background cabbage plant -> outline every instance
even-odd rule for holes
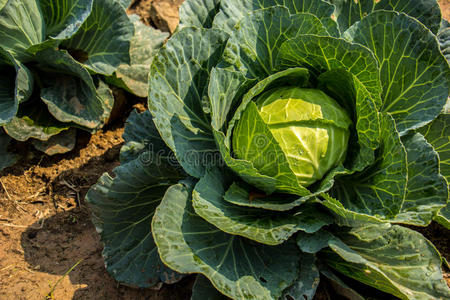
[[[117,85],[134,94],[144,96],[142,85],[147,86],[148,63],[151,59],[153,50],[160,46],[167,35],[142,24],[136,16],[127,16],[125,9],[131,1],[101,0],[10,0],[2,2],[0,10],[0,125],[9,136],[16,140],[23,141],[31,139],[37,149],[45,149],[48,141],[59,145],[72,144],[71,148],[59,147],[57,153],[73,149],[76,127],[93,133],[102,127],[108,119],[114,103],[113,93],[105,82]]]
[[[104,174],[87,195],[97,229],[105,246],[103,254],[108,271],[120,282],[133,286],[146,287],[179,281],[184,274],[199,273],[192,299],[220,299],[226,296],[235,299],[313,299],[320,280],[327,278],[338,292],[354,299],[377,295],[366,286],[362,289],[354,280],[402,299],[448,299],[450,291],[442,275],[442,258],[434,246],[418,232],[404,225],[427,226],[434,219],[449,228],[448,190],[449,162],[449,115],[445,107],[449,92],[449,65],[444,55],[448,47],[447,28],[436,1],[270,0],[187,0],[180,9],[180,27],[153,59],[149,77],[148,112],[131,114],[124,134],[125,144],[121,151],[121,165],[114,170],[115,176]],[[281,142],[269,120],[284,110],[262,112],[259,98],[292,87],[324,93],[345,112],[346,117],[321,117],[308,125],[314,129],[318,123],[336,126],[343,121],[349,133],[347,147],[337,147],[345,157],[333,160],[324,175],[305,185],[299,180],[286,145],[305,150],[311,149],[300,144],[301,139],[286,139]],[[301,122],[297,116],[287,124],[296,130]],[[251,150],[255,157],[246,156],[245,149]],[[286,115],[295,112],[291,107],[286,107]],[[244,145],[244,152],[234,148]],[[314,120],[309,113],[305,119]]]

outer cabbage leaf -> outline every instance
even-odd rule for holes
[[[211,28],[213,23],[214,18],[219,11],[220,5],[221,0],[192,0],[188,1],[184,1],[180,7],[179,12],[180,19],[179,28],[186,27],[191,27],[189,26],[204,28]]]
[[[434,220],[449,230],[450,230],[450,205],[448,204],[443,208],[442,208],[434,218]]]
[[[339,31],[337,27],[337,23],[332,20],[331,16],[333,12],[333,5],[332,5],[326,1],[318,0],[238,0],[220,1],[220,11],[216,16],[213,23],[213,26],[224,30],[230,33],[234,31],[234,26],[248,14],[252,14],[257,10],[277,6],[284,6],[288,9],[290,14],[309,13],[319,18],[330,34],[339,35]]]
[[[50,156],[58,154],[63,154],[73,150],[76,144],[76,134],[77,132],[75,128],[71,128],[51,137],[47,141],[43,141],[34,139],[31,140],[32,145],[38,150]]]
[[[80,27],[90,14],[92,9],[93,0],[39,0],[39,2],[44,20],[45,24],[45,36],[54,39],[58,39],[62,40],[70,37],[77,32]]]
[[[154,117],[155,124],[166,143],[174,152],[178,160],[188,174],[201,178],[208,164],[207,158],[213,156],[217,150],[211,131],[209,116],[205,112],[203,107],[207,93],[208,81],[211,68],[216,65],[222,54],[227,35],[220,31],[211,29],[183,28],[172,36],[170,40],[161,48],[151,67],[149,78],[149,98],[148,106]]]
[[[18,156],[8,151],[8,148],[10,144],[11,138],[5,134],[3,130],[0,129],[0,171],[16,163],[18,159]]]
[[[448,63],[449,61],[450,63],[450,23],[444,19],[442,19],[440,29],[437,35],[439,42],[441,51],[446,58]]]
[[[282,299],[291,300],[311,300],[314,298],[318,286],[320,281],[320,277],[319,270],[315,264],[316,260],[315,255],[303,253],[301,259],[299,271],[299,276],[295,283],[284,291]]]
[[[223,58],[224,62],[233,65],[249,79],[262,79],[278,71],[276,68],[276,59],[280,50],[281,45],[289,38],[293,38],[301,34],[306,34],[329,35],[318,18],[310,14],[299,14],[291,15],[286,7],[276,6],[255,11],[241,20],[233,31],[224,51]],[[300,65],[295,65],[291,67],[297,67]]]
[[[191,198],[192,188],[188,188],[192,183],[174,185],[168,189],[160,205],[157,209],[152,222],[153,234],[161,258],[166,265],[175,270],[182,273],[201,273],[207,277],[220,292],[231,298],[248,299],[275,299],[281,296],[283,290],[292,284],[297,277],[300,254],[295,244],[291,241],[275,246],[269,246],[255,243],[246,239],[223,232],[196,215],[191,204]]]
[[[375,10],[391,10],[404,13],[416,19],[426,26],[431,31],[435,34],[438,32],[441,20],[441,10],[438,1],[430,0],[382,0],[377,2],[375,6]]]
[[[238,206],[222,200],[228,187],[233,181],[233,176],[227,174],[222,170],[217,168],[206,173],[195,186],[193,193],[193,206],[196,213],[207,221],[225,232],[235,235],[239,235],[258,242],[269,245],[276,245],[286,241],[292,235],[297,231],[314,232],[318,230],[323,226],[331,223],[332,217],[319,210],[317,206],[305,204],[294,211],[286,212],[282,213],[253,208]]]
[[[419,233],[410,229],[395,225],[396,226],[384,225],[370,225],[352,229],[347,232],[343,231],[336,232],[337,237],[330,240],[329,244],[330,250],[324,250],[320,256],[327,264],[345,275],[403,299],[445,299],[450,297],[450,290],[442,276],[441,265],[441,258],[434,246]]]
[[[197,275],[195,282],[192,289],[192,295],[190,299],[191,300],[206,300],[204,299],[213,300],[224,300],[231,299],[224,295],[219,292],[211,283],[206,277],[201,275]]]
[[[368,168],[362,172],[336,179],[336,183],[330,192],[345,208],[358,214],[373,216],[379,219],[388,221],[393,219],[397,215],[401,208],[404,200],[407,182],[407,167],[406,152],[395,127],[393,119],[388,115],[383,114],[381,120],[381,144],[375,162]],[[337,213],[345,216],[345,212],[337,212],[341,209],[327,199],[323,204]],[[348,218],[354,218],[350,214]]]
[[[130,64],[124,63],[119,65],[114,75],[107,79],[109,83],[119,86],[140,97],[146,97],[148,93],[148,77],[151,63],[152,63],[156,50],[162,46],[169,34],[160,31],[151,27],[147,26],[141,22],[138,16],[134,15],[129,17],[134,25],[135,31],[130,46]]]
[[[421,134],[415,133],[403,137],[402,142],[407,152],[408,176],[407,188],[404,202],[400,212],[396,217],[396,221],[407,224],[426,226],[431,222],[437,211],[446,205],[449,196],[446,179],[439,173],[439,156],[433,149],[431,145],[427,143]]]
[[[12,55],[0,48],[0,126],[4,125],[11,120],[17,113],[19,104],[27,100],[31,95],[33,88],[33,78],[29,69],[12,57]]]
[[[36,0],[9,0],[0,12],[0,33],[1,47],[10,52],[17,59],[22,62],[30,60],[31,56],[25,51],[31,46],[43,42],[45,38],[45,25],[41,10]]]
[[[92,11],[86,20],[75,34],[69,39],[62,42],[62,47],[79,56],[78,60],[95,73],[106,75],[111,75],[121,63],[130,63],[129,53],[130,47],[130,41],[134,33],[134,28],[122,6],[116,0],[95,0],[92,7]]]
[[[4,128],[8,135],[19,141],[25,141],[31,138],[33,138],[44,141],[68,129],[75,124],[61,122],[54,118],[52,114],[49,113],[47,106],[34,96],[31,100],[20,105],[17,115],[8,123],[4,127]]]
[[[352,0],[330,0],[331,3],[335,5],[336,9],[334,13],[340,28],[342,32],[374,11],[381,10],[388,10],[402,12],[411,16],[418,20],[427,27],[434,33],[437,33],[441,19],[441,12],[438,2],[434,0],[382,0],[378,1],[368,0],[360,0],[356,1]]]
[[[380,78],[383,89],[383,105],[381,110],[390,113],[395,119],[397,128],[401,134],[408,130],[418,128],[431,121],[438,116],[446,102],[449,91],[450,70],[446,61],[440,51],[436,38],[425,26],[409,16],[395,12],[379,11],[371,14],[354,25],[344,33],[344,37],[353,42],[361,44],[372,50],[380,65]]]
[[[373,101],[376,107],[381,107],[381,90],[379,72],[377,61],[372,52],[358,44],[353,44],[342,39],[331,37],[320,36],[303,33],[297,37],[286,41],[282,45],[276,60],[277,68],[296,67],[302,66],[308,68],[313,75],[318,76],[327,71],[337,69],[343,69],[354,75],[355,77],[369,93],[370,97],[367,101]]]
[[[172,166],[175,166],[175,160],[169,157],[173,154],[161,138],[153,122],[152,114],[147,110],[146,112],[140,113],[133,111],[128,118],[123,134],[123,138],[125,142],[120,151],[120,160],[123,164],[135,159],[139,155],[142,162],[146,163],[150,163],[152,160],[165,157],[170,160]]]
[[[146,141],[153,146],[129,156],[129,161],[114,169],[115,177],[105,174],[100,178],[98,183],[90,189],[86,198],[90,205],[94,223],[101,236],[101,239],[105,246],[103,252],[107,269],[116,280],[125,284],[138,287],[151,287],[161,282],[172,283],[182,279],[180,275],[165,267],[159,258],[151,232],[150,223],[156,209],[169,186],[184,176],[180,169],[171,165],[166,156],[161,155],[159,146],[163,144],[162,140],[154,135],[156,129],[150,125],[152,121],[149,113],[134,114],[127,125],[127,130],[148,121],[149,125],[139,131],[134,131],[133,136],[127,135],[127,143],[133,142]],[[147,160],[149,157],[154,159]]]
[[[225,194],[223,199],[228,202],[241,206],[258,208],[262,208],[267,210],[282,211],[287,211],[306,202],[309,199],[305,197],[298,198],[300,197],[293,195],[290,196],[285,194],[274,194],[268,195],[243,182],[233,182],[228,189]]]
[[[426,126],[419,129],[418,132],[420,132],[433,147],[435,151],[439,154],[439,159],[440,173],[446,178],[447,182],[450,182],[450,113],[441,113],[434,121],[430,123]]]
[[[101,127],[105,121],[103,117],[104,113],[103,99],[97,95],[95,86],[92,78],[88,71],[79,63],[74,60],[67,52],[50,49],[37,53],[37,59],[39,60],[41,72],[39,74],[44,85],[41,91],[41,97],[48,107],[51,114],[57,119],[62,122],[72,122],[84,127],[91,129],[95,129]]]
[[[439,159],[440,173],[447,179],[447,184],[450,183],[450,114],[444,113],[437,117],[433,122],[424,127],[420,128],[418,131],[422,133],[430,144],[432,145],[434,149],[439,155]],[[450,203],[447,203],[447,206],[440,211],[435,218],[435,220],[450,230]]]
[[[328,0],[335,6],[334,15],[341,31],[343,32],[349,27],[356,22],[359,21],[374,10],[374,0],[364,0],[360,1],[350,0]]]
[[[343,163],[350,172],[361,171],[374,162],[375,156],[375,151],[379,145],[379,138],[380,132],[379,117],[373,101],[371,101],[369,93],[363,84],[353,75],[344,69],[334,69],[325,72],[320,75],[318,79],[319,83],[319,88],[327,93],[335,99],[345,108],[347,112],[352,112],[351,116],[355,125],[352,129],[348,147],[346,161]]]

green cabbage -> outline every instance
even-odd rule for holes
[[[320,90],[290,87],[276,88],[265,92],[255,100],[260,116],[283,151],[289,164],[299,183],[306,187],[321,179],[330,169],[344,162],[349,137],[351,121],[345,110],[341,108],[338,103]],[[266,160],[276,159],[276,157],[260,159],[260,150],[267,145],[268,137],[257,131],[247,132],[245,123],[250,121],[244,116],[234,129],[233,142],[233,149],[236,157],[250,161],[262,174],[271,175],[264,171]],[[258,137],[255,144],[249,145],[248,140],[254,135]],[[250,114],[243,113],[247,118]]]

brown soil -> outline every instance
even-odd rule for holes
[[[0,299],[43,299],[47,298],[60,299],[141,299],[162,300],[171,299],[178,300],[189,299],[193,278],[189,277],[177,284],[170,286],[164,286],[159,290],[141,290],[118,285],[105,269],[101,254],[102,248],[98,235],[90,220],[84,197],[88,189],[105,172],[109,172],[118,165],[118,154],[123,141],[122,137],[124,121],[130,110],[129,105],[127,109],[123,108],[119,111],[127,111],[117,121],[93,136],[79,132],[75,150],[68,154],[51,157],[37,152],[29,145],[16,145],[24,158],[19,164],[0,172]],[[147,24],[156,25],[161,29],[172,32],[177,23],[177,8],[182,1],[178,0],[136,0],[129,10],[130,13],[138,13]],[[437,224],[433,224],[429,228],[421,230],[449,260],[449,247],[448,232]],[[440,1],[446,18],[450,19],[450,0]],[[73,271],[65,275],[73,267]]]
[[[178,25],[179,21],[178,9],[184,0],[134,0],[128,10],[128,13],[133,14],[133,13],[137,14],[141,17],[141,21],[150,26],[153,26],[163,31],[173,33]]]
[[[450,0],[440,0],[439,2],[443,16],[446,20],[450,20]]]
[[[54,291],[53,299],[188,299],[192,278],[172,287],[164,287],[159,291],[133,289],[118,285],[106,272],[101,254],[102,248],[99,237],[89,219],[89,213],[83,199],[89,187],[94,184],[103,172],[109,172],[119,164],[118,155],[122,142],[123,125],[114,125],[92,136],[84,133],[79,133],[76,149],[70,154],[51,157],[43,155],[32,149],[22,149],[23,154],[31,159],[6,170],[0,174],[1,191],[0,196],[0,299],[44,299],[61,278]],[[62,276],[79,261],[82,261],[66,277]]]

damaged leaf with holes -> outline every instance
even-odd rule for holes
[[[125,144],[121,151],[121,165],[114,170],[114,175],[105,174],[87,194],[94,221],[105,245],[104,256],[107,269],[119,282],[140,287],[150,287],[179,280],[186,274],[199,273],[193,288],[192,299],[313,299],[321,282],[333,300],[338,294],[355,299],[450,299],[450,291],[443,277],[442,258],[436,247],[412,226],[427,226],[434,220],[448,227],[448,154],[450,150],[448,111],[444,108],[449,94],[449,66],[444,55],[448,41],[442,32],[440,8],[435,0],[328,1],[314,0],[186,0],[180,8],[180,27],[154,57],[150,68],[147,112],[130,116],[124,134]]]
[[[134,34],[134,27],[120,3],[116,0],[8,0],[0,9],[0,75],[2,79],[0,83],[0,125],[9,136],[18,141],[32,140],[33,144],[49,154],[63,153],[71,150],[75,143],[74,127],[94,133],[106,123],[114,103],[114,96],[105,81],[105,77],[113,74],[120,65],[130,63],[130,42]]]

